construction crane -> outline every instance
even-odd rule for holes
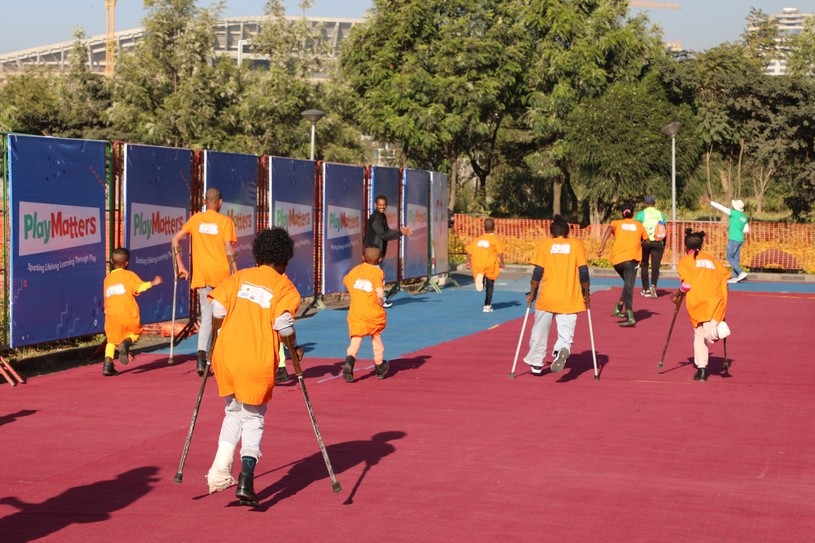
[[[109,76],[114,75],[115,65],[115,12],[116,0],[105,0],[106,16],[106,30],[105,69],[105,74]]]
[[[629,0],[629,6],[636,7],[651,8],[674,9],[681,9],[681,4],[674,2],[655,2],[651,1]]]

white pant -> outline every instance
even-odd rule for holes
[[[201,318],[199,323],[198,342],[198,351],[208,351],[210,344],[210,340],[212,329],[212,312],[213,314],[212,304],[207,297],[214,287],[207,286],[197,289],[199,297],[201,312]]]
[[[562,348],[566,348],[571,351],[577,319],[577,314],[557,314],[535,310],[535,321],[531,333],[529,344],[530,349],[523,361],[532,366],[542,366],[547,352],[548,338],[553,318],[556,318],[558,337],[553,350],[557,351]]]
[[[226,402],[225,415],[220,433],[219,442],[226,441],[236,448],[239,440],[242,444],[240,456],[254,457],[258,460],[261,456],[260,449],[265,421],[265,414],[268,403],[259,406],[244,404],[236,400],[235,395],[229,395],[224,398]]]
[[[718,328],[716,319],[701,323],[694,329],[694,361],[696,366],[702,368],[707,367],[709,358],[709,352],[707,344],[712,344],[719,340]]]

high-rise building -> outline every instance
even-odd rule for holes
[[[814,16],[811,14],[804,14],[801,9],[791,8],[784,8],[781,14],[774,14],[769,16],[776,20],[780,31],[789,36],[799,35],[803,28],[804,21],[807,17]],[[766,71],[769,75],[782,75],[786,73],[786,61],[783,59],[773,59],[768,65]]]

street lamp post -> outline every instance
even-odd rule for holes
[[[672,259],[674,270],[676,267],[677,242],[676,231],[676,159],[675,144],[676,136],[680,131],[682,127],[682,123],[678,122],[673,122],[663,127],[660,132],[664,135],[671,138],[672,152],[672,208],[673,236]]]
[[[325,116],[325,113],[319,110],[311,109],[311,110],[302,111],[301,115],[308,120],[311,124],[311,133],[310,156],[310,160],[314,160],[315,154],[316,123],[323,117]]]

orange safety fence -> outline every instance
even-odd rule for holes
[[[752,222],[741,252],[740,266],[748,271],[775,270],[811,274],[815,274],[815,225]],[[528,265],[539,241],[550,236],[549,230],[552,220],[518,219],[503,219],[495,218],[496,234],[504,240],[505,250],[504,258],[506,263]],[[663,265],[671,265],[674,261],[674,248],[679,246],[676,258],[681,258],[685,229],[702,230],[706,233],[704,250],[720,260],[726,265],[726,249],[728,238],[728,222],[678,221],[669,221]],[[467,245],[475,238],[482,234],[484,217],[455,214],[454,227],[450,230],[449,249],[450,257],[463,257]],[[607,257],[613,240],[608,241],[603,259],[596,257],[600,242],[608,224],[592,225],[582,228],[578,225],[570,224],[570,237],[583,240],[590,265],[600,267],[612,267]]]

